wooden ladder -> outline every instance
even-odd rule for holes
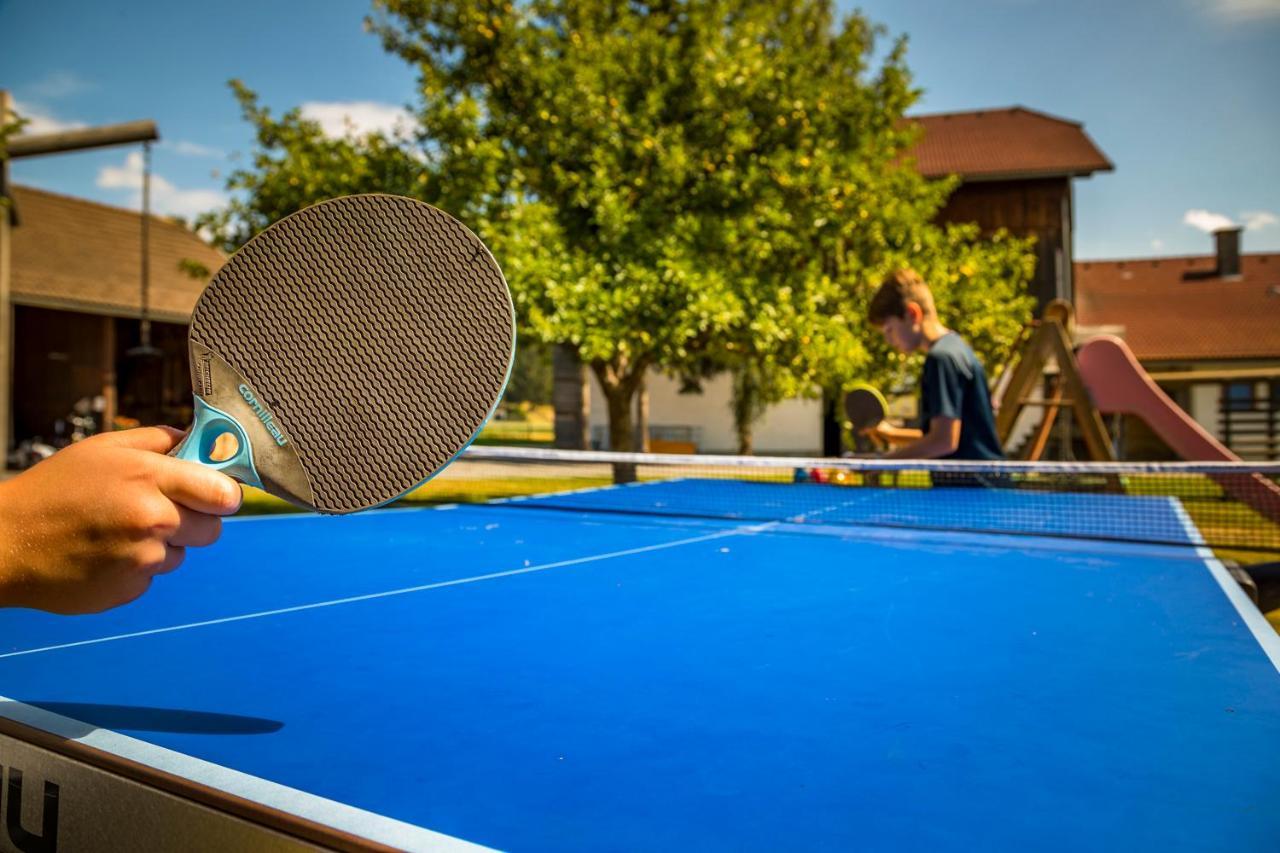
[[[1033,323],[1029,334],[1010,366],[997,383],[999,406],[996,418],[997,434],[1002,443],[1008,440],[1022,411],[1031,407],[1043,409],[1043,416],[1031,438],[1024,458],[1034,461],[1041,457],[1055,422],[1064,407],[1071,407],[1075,421],[1093,461],[1114,461],[1115,453],[1101,416],[1092,401],[1081,377],[1070,339],[1072,312],[1070,304],[1063,300],[1054,300],[1047,305],[1040,320]],[[1036,399],[1036,392],[1044,388],[1047,368],[1051,360],[1057,364],[1057,375],[1050,374],[1044,399]]]

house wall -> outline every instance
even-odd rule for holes
[[[1189,413],[1193,419],[1218,439],[1222,440],[1223,436],[1221,428],[1220,405],[1222,394],[1222,388],[1220,384],[1215,382],[1190,385],[1188,391],[1190,403]]]
[[[702,382],[702,393],[680,394],[678,381],[651,370],[646,379],[650,408],[650,435],[655,436],[689,434],[698,453],[736,453],[738,448],[730,409],[731,379],[726,373]],[[821,455],[821,400],[792,399],[771,407],[757,425],[754,434],[754,453],[761,455]],[[593,447],[607,447],[607,408],[603,394],[594,375],[588,371],[590,440]]]

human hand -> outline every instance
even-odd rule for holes
[[[180,441],[182,432],[166,427],[151,427],[97,435],[71,445],[0,486],[0,606],[23,606],[65,614],[98,612],[130,602],[146,591],[155,575],[172,571],[183,561],[186,547],[210,545],[221,533],[221,516],[234,513],[240,507],[241,491],[235,481],[221,473],[164,455]]]
[[[887,442],[897,434],[897,428],[893,427],[887,420],[881,420],[875,425],[863,431],[864,435],[881,440],[883,442]]]

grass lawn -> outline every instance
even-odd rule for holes
[[[509,497],[603,486],[612,484],[608,477],[565,477],[557,479],[538,478],[525,481],[484,478],[469,479],[441,476],[425,484],[399,500],[396,505],[415,505],[457,503],[479,503],[501,497]],[[240,514],[253,515],[289,513],[303,511],[285,501],[256,488],[243,485],[244,501]]]

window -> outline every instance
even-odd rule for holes
[[[1280,458],[1280,381],[1272,379],[1265,382],[1234,382],[1223,384],[1221,402],[1221,425],[1223,442],[1243,459],[1266,460]]]
[[[1227,383],[1224,393],[1224,408],[1228,411],[1248,411],[1254,409],[1255,395],[1255,388],[1253,383],[1241,382]]]

